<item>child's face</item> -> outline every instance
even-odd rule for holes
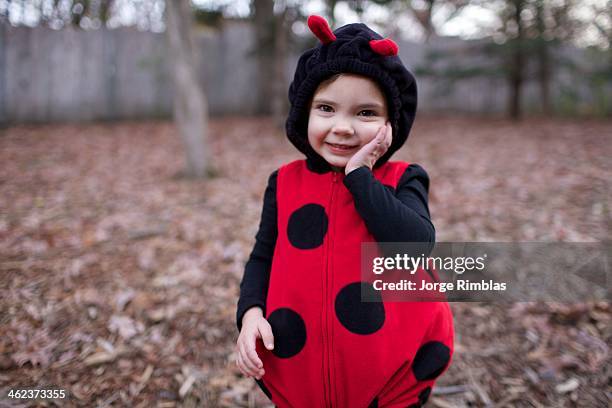
[[[386,101],[382,92],[374,81],[366,77],[353,74],[343,74],[330,84],[321,83],[314,94],[309,114],[308,129],[308,140],[313,149],[321,156],[336,170],[344,168],[352,156],[375,137],[379,128],[387,123],[388,115]]]

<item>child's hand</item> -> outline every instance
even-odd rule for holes
[[[356,169],[365,165],[371,170],[376,162],[388,149],[392,141],[392,128],[388,121],[385,125],[380,127],[374,139],[373,139],[354,154],[348,162],[345,168],[345,174],[348,175],[351,171]]]
[[[264,318],[261,308],[257,307],[253,307],[246,312],[243,317],[241,330],[238,339],[236,349],[237,357],[236,361],[239,369],[244,375],[254,377],[259,380],[265,373],[263,365],[256,352],[256,342],[259,337],[268,350],[272,350],[274,346],[274,342],[272,330],[268,321]]]

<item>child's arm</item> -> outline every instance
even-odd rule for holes
[[[428,206],[428,199],[429,177],[423,168],[416,164],[411,164],[406,170],[395,187],[395,192],[391,191],[376,179],[370,169],[366,166],[360,167],[350,172],[344,179],[344,184],[352,194],[355,202],[356,209],[363,219],[368,229],[378,242],[435,242],[435,230],[430,218]]]
[[[238,330],[240,331],[242,327],[242,320],[244,315],[247,310],[253,307],[260,307],[265,317],[265,304],[273,255],[278,232],[277,227],[276,186],[277,171],[273,171],[268,180],[268,184],[264,194],[264,201],[259,229],[256,235],[256,242],[245,267],[244,275],[240,287],[240,295],[236,314]]]
[[[430,220],[429,212],[427,204],[427,193],[429,185],[429,178],[424,169],[417,165],[410,165],[400,179],[397,186],[393,186],[395,191],[391,192],[376,179],[371,170],[375,163],[387,150],[392,142],[392,129],[390,123],[386,121],[385,126],[380,127],[375,137],[352,156],[345,168],[346,175],[344,183],[353,196],[356,208],[369,230],[378,242],[431,242],[430,251],[435,241],[435,230]]]

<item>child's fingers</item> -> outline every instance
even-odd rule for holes
[[[265,346],[268,350],[272,350],[274,347],[274,338],[271,326],[270,325],[267,321],[262,321],[262,322],[258,327],[261,338]]]
[[[363,154],[367,155],[371,154],[375,154],[378,147],[380,146],[384,139],[384,134],[385,126],[381,126],[378,130],[375,136],[369,143],[365,145],[362,149]]]
[[[258,379],[260,378],[260,374],[253,370],[249,368],[247,364],[246,365],[244,356],[240,355],[239,360],[239,367],[242,373],[246,376],[254,377]]]
[[[385,128],[386,128],[385,136],[385,140],[387,148],[391,145],[392,141],[392,133],[393,131],[391,126],[388,122]]]
[[[379,145],[385,138],[385,134],[386,136],[387,129],[386,125],[380,127],[375,138],[375,140]]]
[[[371,168],[376,160],[386,151],[384,143],[387,130],[387,126],[385,125],[379,127],[375,136],[372,140],[360,149],[350,160],[347,165],[347,168],[356,168],[362,165],[365,165]]]
[[[252,376],[254,377],[258,375],[257,370],[250,366],[247,359],[245,357],[244,352],[240,352],[242,353],[239,353],[239,363],[242,368],[243,372],[248,376]]]
[[[243,375],[248,376],[250,375],[243,362],[242,363],[242,358],[239,352],[236,357],[236,363],[239,369],[242,373]]]
[[[249,366],[258,371],[263,367],[263,365],[256,352],[254,348],[252,348],[249,346],[245,346],[245,360],[249,365]]]
[[[241,355],[242,357],[242,361],[246,367],[254,376],[259,374],[260,371],[260,367],[257,367],[257,363],[252,359],[251,354],[254,354],[255,360],[260,362],[254,350],[251,350],[251,346],[243,345],[242,346],[242,351]],[[253,346],[254,348],[254,343]]]
[[[376,142],[374,148],[372,152],[376,158],[380,157],[387,150],[388,146],[387,142],[388,136],[388,132],[389,130],[387,125],[385,125],[380,128],[379,132],[376,137]]]
[[[388,149],[391,143],[391,136],[392,130],[389,123],[388,123],[381,127],[380,138],[378,139],[374,153],[377,157],[377,158],[383,155]]]

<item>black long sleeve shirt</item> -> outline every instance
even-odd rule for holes
[[[378,242],[429,242],[433,244],[435,240],[435,230],[430,218],[428,203],[429,177],[423,168],[416,164],[410,164],[394,189],[384,185],[377,180],[370,169],[364,166],[354,170],[344,177],[344,184],[353,196],[357,212],[363,219],[369,231]],[[254,247],[246,264],[243,278],[240,287],[240,295],[237,311],[237,326],[240,331],[244,313],[252,307],[259,306],[264,313],[273,255],[278,234],[277,221],[276,187],[278,169],[270,175],[264,195],[262,215]]]

